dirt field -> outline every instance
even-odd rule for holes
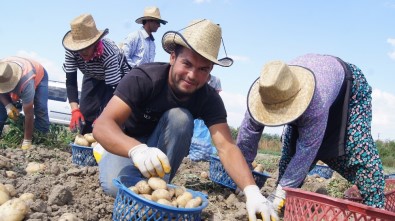
[[[12,198],[18,197],[24,193],[34,193],[34,199],[28,202],[30,209],[24,219],[29,221],[48,220],[72,220],[59,218],[66,213],[71,213],[79,220],[89,221],[106,220],[111,220],[114,199],[105,195],[99,185],[97,167],[82,167],[72,164],[71,150],[60,150],[52,148],[36,147],[26,152],[18,149],[0,149],[0,183],[9,184],[15,188]],[[201,171],[209,172],[209,162],[193,162],[185,158],[172,184],[183,186],[193,190],[204,192],[208,195],[209,205],[204,209],[202,214],[203,220],[239,221],[248,220],[245,208],[245,197],[238,197],[231,190],[211,181],[210,179],[201,177]],[[275,188],[276,172],[278,157],[269,155],[259,155],[256,160],[263,164],[266,170],[272,177],[268,179],[261,191],[266,197]],[[328,184],[331,179],[327,180],[322,178],[309,176],[306,180],[303,189],[326,194]],[[41,172],[28,174],[25,170],[29,162],[36,162],[44,164],[46,168]],[[333,179],[341,179],[335,174]]]

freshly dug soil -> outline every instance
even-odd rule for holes
[[[35,199],[29,203],[30,210],[23,220],[35,221],[42,220],[59,220],[64,213],[72,213],[79,220],[89,221],[106,220],[111,220],[114,200],[103,192],[99,184],[98,166],[88,167],[83,167],[72,163],[71,149],[62,150],[51,147],[37,146],[29,150],[11,149],[0,149],[0,184],[11,184],[16,190],[12,198],[18,197],[24,193],[34,193]],[[248,220],[244,197],[236,195],[233,191],[218,184],[201,174],[203,172],[209,173],[209,162],[194,162],[185,158],[172,184],[203,192],[208,195],[209,205],[204,209],[202,214],[203,220],[234,221]],[[277,173],[278,156],[260,154],[256,160],[264,165],[265,169],[271,176],[262,188],[262,192],[266,197],[274,190]],[[327,184],[331,181],[315,176],[310,176],[306,179],[303,189],[327,194]],[[45,170],[29,175],[25,170],[29,162],[37,162],[45,165]],[[333,179],[343,179],[335,175]],[[14,176],[8,171],[14,171]]]

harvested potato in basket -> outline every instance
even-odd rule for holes
[[[202,203],[202,197],[194,197],[191,193],[187,191],[185,187],[168,187],[166,181],[158,177],[152,177],[147,180],[142,180],[138,182],[133,186],[130,186],[128,189],[146,199],[151,200],[160,204],[171,206],[179,208],[194,208],[199,207]]]

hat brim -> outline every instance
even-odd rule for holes
[[[261,99],[259,91],[259,78],[256,80],[254,82],[250,88],[247,98],[247,104],[248,110],[253,119],[262,124],[266,126],[278,126],[290,123],[290,122],[294,121],[302,115],[308,107],[313,97],[315,89],[315,78],[313,73],[308,69],[298,66],[290,66],[289,67],[295,74],[300,83],[300,91],[296,94],[294,98],[282,103],[274,104],[264,104]]]
[[[72,33],[71,35],[71,30],[66,33],[62,41],[64,48],[70,51],[74,51],[74,52],[82,50],[89,47],[90,46],[95,43],[107,34],[108,34],[109,30],[108,29],[104,29],[106,30],[101,31],[95,36],[92,38],[88,40],[78,42],[73,40]]]
[[[228,67],[232,65],[233,64],[233,60],[231,58],[227,57],[219,59],[216,58],[209,54],[205,53],[205,52],[198,49],[193,48],[187,41],[183,36],[181,33],[173,31],[168,31],[163,35],[162,40],[162,46],[165,51],[170,54],[171,53],[175,50],[177,44],[188,48],[192,50],[200,55],[216,64],[224,67]]]
[[[138,24],[142,24],[143,22],[143,20],[156,20],[160,22],[161,24],[166,25],[168,22],[164,20],[156,18],[157,17],[143,16],[145,17],[141,17],[135,20],[136,23]]]
[[[17,64],[13,62],[8,62],[10,61],[6,62],[9,64],[12,70],[13,74],[10,80],[9,81],[4,83],[0,83],[0,93],[6,93],[10,92],[15,89],[15,88],[19,82],[20,79],[22,74],[22,68]]]

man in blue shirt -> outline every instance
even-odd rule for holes
[[[139,65],[144,63],[153,62],[155,57],[155,45],[154,38],[152,33],[157,31],[161,24],[166,25],[167,21],[161,19],[160,12],[158,8],[153,6],[145,8],[144,15],[136,20],[136,24],[142,24],[143,26],[138,30],[134,32],[129,34],[121,45],[121,49],[123,50],[128,62],[131,67],[135,67]]]

